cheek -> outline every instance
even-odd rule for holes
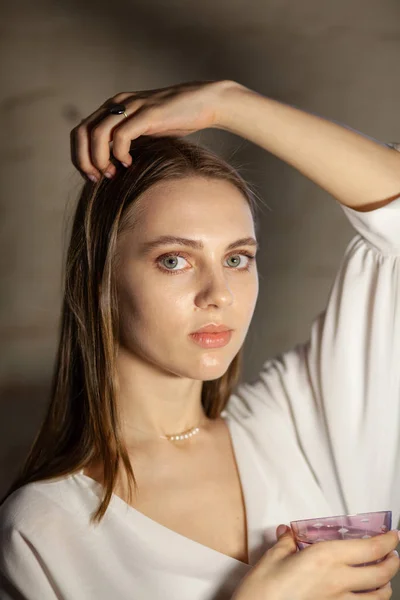
[[[257,273],[253,277],[244,277],[244,281],[238,281],[234,295],[235,297],[235,302],[239,311],[240,311],[244,318],[251,317],[254,311],[258,296],[259,290],[259,283]]]
[[[190,296],[186,293],[180,292],[163,281],[160,285],[160,280],[153,282],[150,277],[143,279],[133,288],[131,282],[119,286],[118,293],[119,310],[121,329],[128,327],[130,331],[134,330],[138,335],[154,333],[159,335],[163,331],[169,331],[178,327],[184,326],[189,314]]]

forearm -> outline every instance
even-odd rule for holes
[[[219,110],[217,127],[231,131],[255,143],[288,163],[329,193],[341,203],[354,208],[367,210],[383,204],[400,194],[400,154],[385,146],[347,128],[322,118],[265,97],[243,86],[233,85],[223,94]]]

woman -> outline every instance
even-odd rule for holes
[[[79,125],[72,133],[74,165],[88,178],[77,207],[68,254],[60,342],[49,409],[22,471],[5,498],[0,512],[1,534],[0,571],[3,577],[3,598],[83,600],[89,598],[223,600],[317,600],[361,598],[390,598],[390,580],[399,568],[396,531],[370,539],[325,542],[298,553],[291,533],[278,525],[297,519],[391,508],[396,525],[399,518],[400,485],[398,468],[400,317],[400,154],[345,128],[264,97],[233,81],[185,84],[147,92],[119,94]],[[178,137],[208,127],[223,128],[249,139],[292,165],[336,198],[358,233],[347,248],[324,313],[314,321],[309,341],[278,357],[265,362],[256,383],[238,385],[241,349],[252,317],[258,293],[253,195],[237,173],[213,154]],[[355,567],[385,557],[379,564]]]

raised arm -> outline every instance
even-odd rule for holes
[[[113,178],[117,168],[110,159],[110,142],[114,157],[127,167],[131,165],[130,146],[132,141],[143,135],[186,135],[205,128],[218,128],[231,131],[259,145],[294,167],[345,205],[354,209],[367,211],[385,205],[400,194],[400,155],[386,146],[341,125],[265,97],[235,82],[230,81],[190,82],[155,90],[120,93],[105,102],[74,129],[71,136],[72,161],[81,173],[96,181],[103,175]]]
[[[358,210],[370,210],[384,205],[400,195],[400,154],[390,148],[346,127],[325,119],[263,96],[243,86],[233,82],[221,96],[217,116],[217,127],[231,131],[257,144],[294,167],[334,197],[341,203]]]

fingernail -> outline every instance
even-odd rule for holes
[[[396,550],[392,551],[395,553],[393,554],[396,554],[399,559],[399,554]]]
[[[88,176],[89,178],[92,182],[96,183],[98,182],[98,178],[94,175],[90,175]]]
[[[110,172],[106,171],[104,174],[105,177],[110,179],[112,178],[112,174]]]
[[[128,166],[128,164],[124,162],[121,162],[122,165],[127,168]]]
[[[288,531],[288,527],[286,525],[282,524],[277,528],[277,537],[279,537]]]

